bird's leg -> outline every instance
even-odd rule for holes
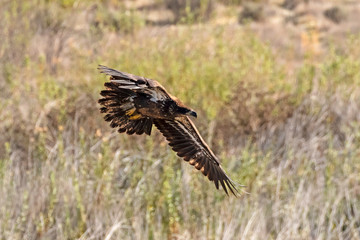
[[[132,108],[128,110],[124,113],[128,116],[132,116],[132,115],[136,110],[136,108]]]
[[[132,120],[136,120],[142,117],[142,115],[137,112],[136,113],[136,108],[132,108],[128,110],[125,113],[128,117],[129,115],[129,119]]]
[[[142,115],[140,114],[136,114],[131,116],[128,118],[131,120],[136,120],[142,117]]]

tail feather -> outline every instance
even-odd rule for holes
[[[127,134],[131,135],[135,133],[137,125],[142,121],[140,120],[136,120],[138,121],[131,121],[128,125]]]
[[[151,129],[153,122],[151,118],[144,118],[146,119],[137,120],[139,121],[135,127],[134,125],[135,133],[139,135],[140,135],[144,133],[148,135],[152,134],[151,133]]]
[[[144,127],[143,131],[148,135],[151,135],[151,132],[153,123],[153,119],[150,119],[144,123]]]

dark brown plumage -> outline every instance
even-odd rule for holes
[[[228,195],[228,189],[236,196],[237,191],[232,180],[228,177],[222,168],[217,158],[202,138],[194,125],[188,116],[192,116],[197,117],[196,113],[192,110],[184,105],[180,100],[175,97],[170,95],[157,81],[122,72],[100,65],[99,68],[100,72],[110,76],[110,82],[105,83],[106,90],[101,91],[100,95],[104,97],[99,100],[101,106],[100,111],[106,114],[104,119],[109,122],[111,127],[117,128],[120,133],[125,132],[130,135],[135,133],[140,135],[144,133],[150,136],[153,124],[158,128],[168,141],[173,150],[181,157],[203,173],[210,181],[214,181],[216,188],[219,189],[219,183]]]

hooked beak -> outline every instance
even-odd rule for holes
[[[197,118],[197,113],[194,111],[189,111],[187,114],[187,115],[192,116],[196,118]]]

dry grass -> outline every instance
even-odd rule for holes
[[[196,25],[155,27],[147,27],[136,11],[124,14],[114,11],[125,7],[117,2],[108,1],[101,4],[66,1],[49,2],[37,1],[7,1],[0,11],[1,34],[0,58],[0,239],[360,239],[360,65],[359,36],[351,35],[342,46],[335,45],[321,57],[303,59],[295,70],[283,58],[293,60],[288,52],[274,54],[270,47],[259,40],[248,28],[235,25],[227,26]],[[200,116],[196,123],[207,142],[211,144],[232,178],[245,186],[248,193],[239,198],[228,197],[175,155],[156,130],[151,137],[118,135],[103,120],[96,103],[105,78],[95,70],[99,63],[159,80],[173,93],[197,110]],[[104,16],[112,16],[115,25]]]

